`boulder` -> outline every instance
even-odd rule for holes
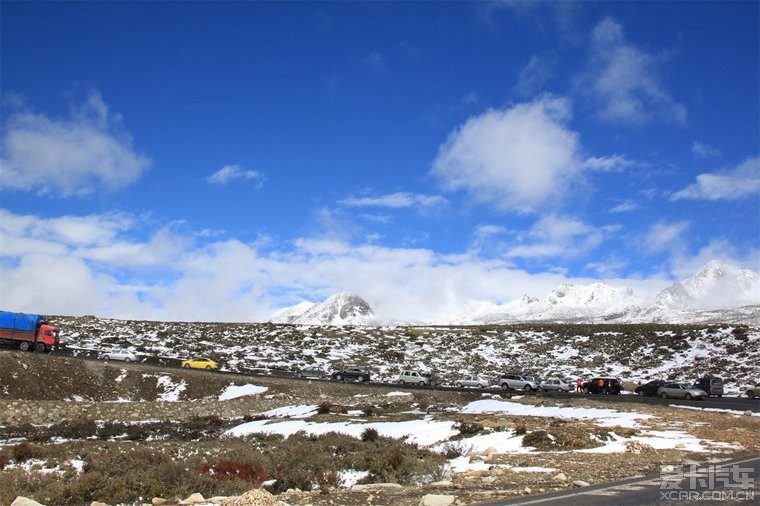
[[[194,493],[182,501],[181,500],[181,504],[198,504],[206,502],[206,501],[202,494],[198,493]]]
[[[576,487],[587,487],[591,485],[589,483],[582,480],[576,480],[571,483]]]
[[[22,496],[18,496],[11,504],[11,506],[45,506],[33,500]]]
[[[448,506],[453,505],[456,501],[456,497],[452,495],[432,494],[428,494],[423,496],[418,504],[421,506]]]
[[[559,473],[553,477],[553,480],[556,481],[564,482],[568,480],[567,476],[563,473],[559,472],[561,473]]]

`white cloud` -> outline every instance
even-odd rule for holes
[[[623,213],[632,211],[637,209],[638,205],[631,201],[626,201],[610,209],[609,212],[614,213]]]
[[[573,217],[550,214],[538,220],[527,233],[518,235],[519,244],[510,248],[507,255],[512,258],[525,258],[534,259],[579,256],[597,247],[612,233],[617,231],[620,227],[614,226],[596,227],[589,225],[578,219]]]
[[[583,167],[592,171],[605,172],[620,172],[629,168],[642,166],[644,164],[629,159],[622,155],[617,154],[609,157],[588,157],[583,163]]]
[[[735,167],[726,169],[715,173],[704,173],[697,176],[695,183],[673,194],[671,200],[689,199],[700,200],[737,200],[754,196],[760,193],[760,157],[753,157],[745,160]]]
[[[445,205],[449,202],[446,199],[440,196],[433,195],[415,194],[407,192],[398,192],[394,193],[373,197],[348,197],[338,203],[351,207],[378,207],[397,208],[420,207],[427,208]]]
[[[134,151],[131,136],[123,130],[121,116],[110,112],[99,93],[93,92],[82,106],[73,109],[69,119],[54,119],[25,110],[11,114],[4,126],[2,166],[0,172],[0,187],[43,193],[59,194],[63,196],[84,195],[100,190],[116,190],[136,181],[150,165],[148,158]]]
[[[648,53],[627,41],[621,25],[613,18],[607,17],[597,24],[591,34],[591,56],[590,67],[581,82],[583,88],[600,104],[599,116],[609,122],[641,124],[655,118],[660,118],[676,123],[684,123],[687,118],[687,109],[673,99],[661,82],[658,69],[664,57]]]
[[[226,165],[206,178],[209,183],[221,185],[226,185],[236,181],[240,181],[251,184],[253,186],[259,188],[263,186],[264,177],[260,172],[252,170],[245,170],[238,165]]]
[[[441,147],[430,173],[438,178],[447,190],[466,190],[474,200],[493,205],[500,209],[531,212],[562,197],[572,182],[577,182],[580,176],[581,165],[578,160],[579,135],[563,126],[570,116],[569,101],[556,97],[546,96],[530,103],[523,103],[504,110],[489,110],[479,116],[471,118],[452,133]]]
[[[684,221],[676,222],[671,222],[661,221],[651,226],[647,232],[645,237],[644,248],[651,252],[660,252],[673,249],[677,249],[680,247],[683,234],[689,228],[690,224]]]
[[[703,158],[716,157],[721,155],[721,151],[714,147],[707,144],[704,144],[697,141],[693,141],[692,146],[692,153],[694,157],[699,158]]]

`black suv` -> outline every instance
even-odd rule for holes
[[[370,374],[369,370],[361,368],[355,367],[348,367],[338,371],[332,373],[331,377],[338,381],[347,381],[345,380],[353,381],[366,382],[370,381]]]
[[[668,383],[664,380],[654,380],[647,383],[639,385],[635,388],[634,392],[641,396],[658,396],[658,389]]]
[[[618,395],[623,389],[622,384],[618,378],[602,377],[595,377],[583,383],[583,389],[584,393],[603,394],[609,394]]]

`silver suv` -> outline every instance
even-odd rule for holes
[[[510,389],[521,390],[528,392],[535,390],[539,390],[540,386],[533,377],[519,374],[504,374],[499,379],[499,385],[502,389],[506,390]]]

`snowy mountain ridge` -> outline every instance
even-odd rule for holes
[[[760,274],[713,260],[697,273],[664,289],[650,303],[638,298],[630,288],[614,286],[599,282],[582,285],[563,283],[539,300],[528,296],[503,304],[473,300],[468,301],[460,313],[421,323],[430,324],[497,324],[539,321],[556,322],[681,323],[711,321],[732,318],[745,323],[760,322]],[[269,322],[309,325],[366,325],[378,322],[369,304],[358,295],[339,292],[320,304],[305,302],[281,310],[271,316]]]

